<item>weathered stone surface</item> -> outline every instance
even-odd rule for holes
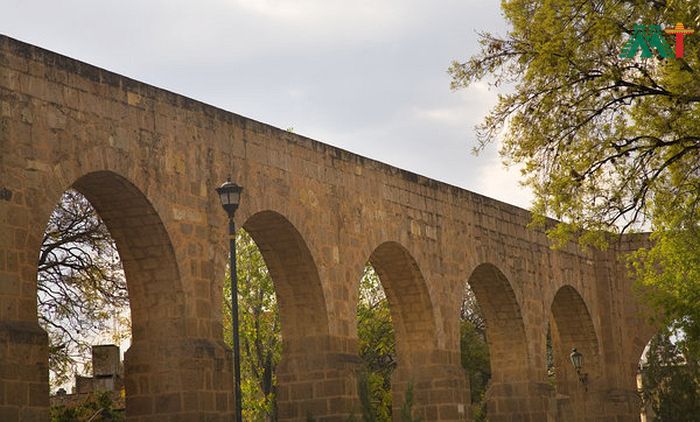
[[[227,259],[226,218],[213,189],[229,176],[245,188],[236,219],[259,244],[275,283],[281,311],[284,351],[278,376],[281,419],[303,421],[310,412],[321,421],[341,421],[358,409],[355,374],[358,367],[355,313],[359,280],[368,259],[379,272],[390,302],[398,343],[398,367],[394,376],[397,407],[408,384],[415,386],[416,412],[428,420],[465,421],[470,389],[459,359],[459,310],[465,281],[470,281],[486,316],[494,373],[488,404],[492,421],[596,420],[638,421],[634,392],[634,368],[652,331],[633,293],[620,257],[644,244],[644,238],[625,237],[605,252],[584,251],[573,245],[553,252],[543,232],[526,228],[531,216],[522,209],[377,162],[5,37],[0,37],[0,356],[0,421],[48,419],[47,337],[36,325],[36,259],[46,221],[64,190],[72,187],[82,192],[98,210],[116,240],[124,264],[132,308],[133,346],[126,354],[127,411],[130,421],[230,421],[233,410],[230,351],[222,343],[222,282]],[[558,366],[558,392],[547,385],[544,336],[551,321]],[[590,382],[585,392],[565,360],[574,345],[583,351]]]

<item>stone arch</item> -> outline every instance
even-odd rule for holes
[[[319,418],[326,412],[339,411],[327,403],[338,405],[337,396],[344,394],[346,375],[334,359],[326,299],[316,263],[306,242],[299,231],[286,217],[275,211],[265,210],[254,213],[248,217],[242,227],[256,243],[266,265],[274,286],[279,311],[282,342],[281,359],[276,370],[277,416],[280,420],[304,420],[309,414]],[[333,367],[334,373],[328,370]]]
[[[329,335],[328,315],[325,297],[315,261],[301,234],[289,220],[275,211],[267,210],[258,212],[250,216],[243,225],[258,246],[267,266],[274,284],[279,306],[283,344],[283,355],[302,352],[309,347],[308,340],[314,337],[319,338]]]
[[[472,272],[467,282],[471,287],[482,311],[486,324],[486,335],[491,359],[492,381],[495,384],[523,382],[527,380],[527,373],[528,351],[526,333],[520,307],[510,281],[495,265],[485,263],[477,266]]]
[[[551,304],[551,318],[550,322],[553,347],[557,392],[565,394],[572,394],[578,385],[579,381],[569,358],[572,348],[576,348],[584,357],[582,372],[587,373],[590,382],[600,374],[600,355],[598,339],[590,312],[583,298],[572,285],[563,285],[555,294]]]
[[[104,222],[116,244],[125,274],[131,312],[132,332],[131,346],[125,353],[124,365],[126,394],[126,411],[128,420],[137,421],[168,417],[175,414],[183,415],[185,391],[193,394],[211,387],[198,382],[191,382],[196,376],[213,378],[216,372],[226,372],[223,350],[206,341],[190,341],[187,337],[185,294],[177,259],[170,235],[154,206],[141,189],[124,176],[114,171],[98,170],[82,173],[69,184],[61,185],[57,179],[53,181],[54,204],[65,189],[72,188],[81,193],[91,204]],[[191,359],[197,352],[201,355],[202,349],[217,357],[217,362]]]
[[[389,241],[381,244],[370,254],[369,261],[374,268],[378,275],[386,294],[395,331],[398,366],[405,368],[412,365],[416,359],[421,360],[421,355],[434,349],[437,345],[437,335],[434,310],[425,279],[416,261],[406,248],[397,242]]]
[[[408,387],[414,388],[414,414],[426,419],[431,419],[437,410],[431,399],[452,380],[445,382],[445,368],[441,367],[439,360],[441,356],[437,353],[438,339],[436,313],[426,280],[416,260],[406,247],[395,241],[387,241],[378,245],[371,253],[368,260],[378,276],[388,302],[395,339],[396,365],[391,375],[392,410],[393,420],[398,420]],[[455,393],[449,390],[444,397],[452,397]]]
[[[184,298],[179,269],[171,241],[162,221],[151,203],[139,189],[124,177],[110,171],[97,171],[83,175],[74,182],[72,187],[86,197],[96,210],[107,226],[115,241],[123,265],[126,278],[131,310],[133,343],[165,337],[180,336],[184,327],[182,317],[184,313]]]

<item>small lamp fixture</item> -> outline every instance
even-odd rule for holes
[[[240,202],[240,195],[242,191],[242,187],[239,186],[231,181],[229,176],[229,179],[218,188],[216,188],[217,193],[218,193],[223,207],[230,217],[231,217],[238,207]]]
[[[576,348],[573,348],[570,357],[571,362],[575,369],[579,379],[579,382],[584,385],[587,392],[588,374],[586,373],[582,373],[583,355],[582,353],[578,352]]]

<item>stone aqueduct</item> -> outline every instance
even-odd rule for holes
[[[84,194],[98,210],[116,240],[124,264],[132,310],[133,344],[126,354],[127,410],[130,421],[230,421],[233,407],[230,351],[222,342],[222,283],[227,260],[226,223],[214,188],[230,174],[246,189],[236,218],[259,245],[274,280],[281,311],[284,349],[278,375],[280,416],[284,420],[305,420],[310,413],[319,421],[343,421],[358,407],[356,373],[358,366],[355,310],[360,276],[368,259],[378,272],[389,298],[398,344],[398,364],[393,381],[397,402],[409,382],[415,387],[415,410],[427,421],[465,421],[470,389],[460,364],[459,311],[465,281],[471,284],[486,318],[494,377],[487,398],[491,421],[636,421],[639,417],[634,373],[643,348],[652,334],[619,257],[641,245],[635,238],[623,238],[607,251],[585,251],[573,245],[552,251],[544,233],[526,228],[531,216],[522,209],[374,161],[5,37],[0,37],[0,280],[0,421],[46,421],[49,401],[47,336],[37,323],[36,260],[47,219],[63,192],[71,186]],[[547,382],[545,337],[551,322],[558,373],[556,392]],[[584,353],[589,382],[585,390],[566,360],[572,345]]]

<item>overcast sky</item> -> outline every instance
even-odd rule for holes
[[[295,132],[405,169],[527,208],[530,196],[518,183],[518,170],[507,171],[501,164],[494,145],[476,158],[470,152],[475,143],[473,127],[496,102],[496,93],[484,83],[463,91],[451,92],[446,71],[452,60],[467,57],[478,49],[476,31],[486,30],[505,34],[506,28],[497,0],[210,0],[188,1],[173,0],[107,1],[83,0],[1,0],[0,29],[1,33],[284,129],[293,127]]]

